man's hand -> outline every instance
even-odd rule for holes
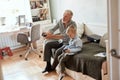
[[[70,53],[70,51],[71,50],[67,49],[66,48],[65,53]]]
[[[49,32],[44,32],[45,36],[43,37],[46,39],[62,39],[64,37],[61,35],[56,35]]]
[[[43,32],[42,35],[45,39],[53,39],[54,38],[54,34],[53,34],[49,32]]]
[[[53,39],[53,34],[49,33],[46,33],[47,36],[44,38],[49,39]]]

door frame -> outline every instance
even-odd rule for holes
[[[116,57],[111,56],[111,51],[110,53],[111,49],[115,49],[118,54],[119,50],[119,44],[120,46],[119,41],[119,23],[120,25],[119,18],[119,14],[120,16],[119,12],[119,8],[120,4],[119,5],[119,0],[109,0],[107,1],[107,5],[108,9],[107,7],[108,13],[108,35],[109,33],[108,38],[109,36],[108,43],[108,52],[107,50],[108,54],[107,52],[108,56],[107,55],[108,63],[108,72],[109,80],[120,80],[119,75],[120,75],[119,70],[120,69],[119,66],[120,64],[119,59],[115,58]]]

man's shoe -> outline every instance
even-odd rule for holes
[[[49,68],[51,69],[46,69],[43,71],[42,72],[42,73],[54,71],[54,69],[53,69]]]
[[[43,73],[48,72],[48,69],[47,71],[46,69],[41,72]]]
[[[62,80],[65,75],[64,73],[60,73],[58,80]]]

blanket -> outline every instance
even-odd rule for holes
[[[83,72],[82,73],[90,76],[96,79],[97,80],[101,80],[102,76],[101,78],[101,72],[102,64],[106,59],[106,57],[94,56],[96,54],[102,52],[106,52],[106,49],[98,45],[100,44],[97,43],[88,43],[83,45],[83,50],[79,53],[75,55],[71,55],[70,61],[69,59],[67,63],[66,61],[66,67],[71,70],[79,72]]]

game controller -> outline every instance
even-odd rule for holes
[[[64,52],[68,49],[63,49],[63,53]]]
[[[46,33],[42,33],[42,36],[45,37],[48,35]]]

